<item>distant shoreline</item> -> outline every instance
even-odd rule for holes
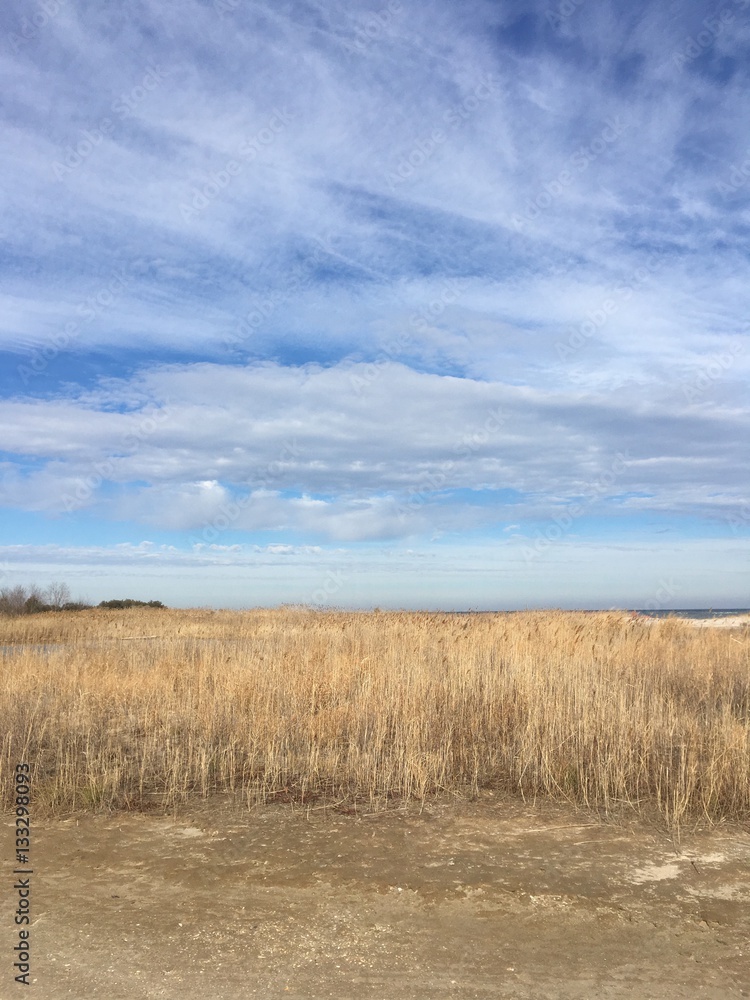
[[[608,609],[556,609],[567,613],[604,614],[620,613],[630,616],[635,616],[657,620],[672,618],[683,620],[711,622],[715,623],[725,621],[736,624],[742,624],[740,620],[746,618],[750,621],[750,608],[724,609],[663,609],[657,610],[621,608],[610,608]],[[475,614],[492,614],[523,613],[550,610],[545,608],[503,609],[494,610],[480,610],[445,612],[433,612],[439,614],[456,614],[460,615]]]
[[[750,615],[750,608],[720,609],[666,609],[660,610],[634,609],[635,613],[649,617],[656,618],[676,617],[694,619],[717,619],[737,617]]]

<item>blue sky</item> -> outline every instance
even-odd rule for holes
[[[750,3],[574,2],[251,2],[120,3],[9,0],[2,10],[3,219],[0,225],[0,472],[0,585],[61,580],[90,601],[129,595],[179,605],[247,606],[292,603],[439,608],[748,606],[750,573],[748,237],[750,233]]]

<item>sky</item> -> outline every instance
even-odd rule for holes
[[[2,97],[0,264],[0,586],[62,581],[88,602],[128,596],[178,606],[250,607],[279,605],[446,609],[747,607],[750,603],[750,308],[747,241],[750,234],[750,2],[424,0],[120,2],[7,0],[0,12]]]

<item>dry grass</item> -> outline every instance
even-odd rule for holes
[[[645,625],[620,615],[552,612],[461,616],[419,613],[323,613],[281,609],[249,612],[169,611],[95,611],[0,620],[0,643],[65,643],[48,649],[28,647],[3,659],[0,717],[2,789],[9,806],[9,773],[20,759],[32,763],[35,808],[57,813],[80,808],[143,808],[156,802],[168,806],[217,791],[230,792],[250,803],[282,797],[305,801],[383,804],[387,799],[500,789],[531,797],[550,795],[604,810],[657,808],[672,828],[688,817],[743,819],[750,815],[750,637],[747,630],[694,629],[673,619]]]

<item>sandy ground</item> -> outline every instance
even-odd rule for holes
[[[179,816],[116,814],[42,822],[35,827],[32,911],[32,989],[15,984],[11,968],[12,920],[3,896],[0,996],[87,1000],[294,998],[383,998],[448,998],[712,1000],[750,996],[750,831],[737,828],[683,835],[678,847],[657,826],[607,825],[586,813],[555,806],[534,807],[490,798],[474,804],[446,804],[366,815],[349,815],[277,805],[242,813],[221,804],[202,804]],[[4,859],[11,863],[12,826],[4,816]]]
[[[705,619],[687,619],[693,626],[698,627],[741,628],[747,628],[750,624],[750,615],[737,615],[723,618]]]
[[[680,622],[699,628],[746,629],[750,624],[750,615],[742,614],[719,618],[701,619],[693,619],[675,616]],[[657,618],[653,618],[643,614],[632,613],[626,619],[649,625],[665,620]]]

